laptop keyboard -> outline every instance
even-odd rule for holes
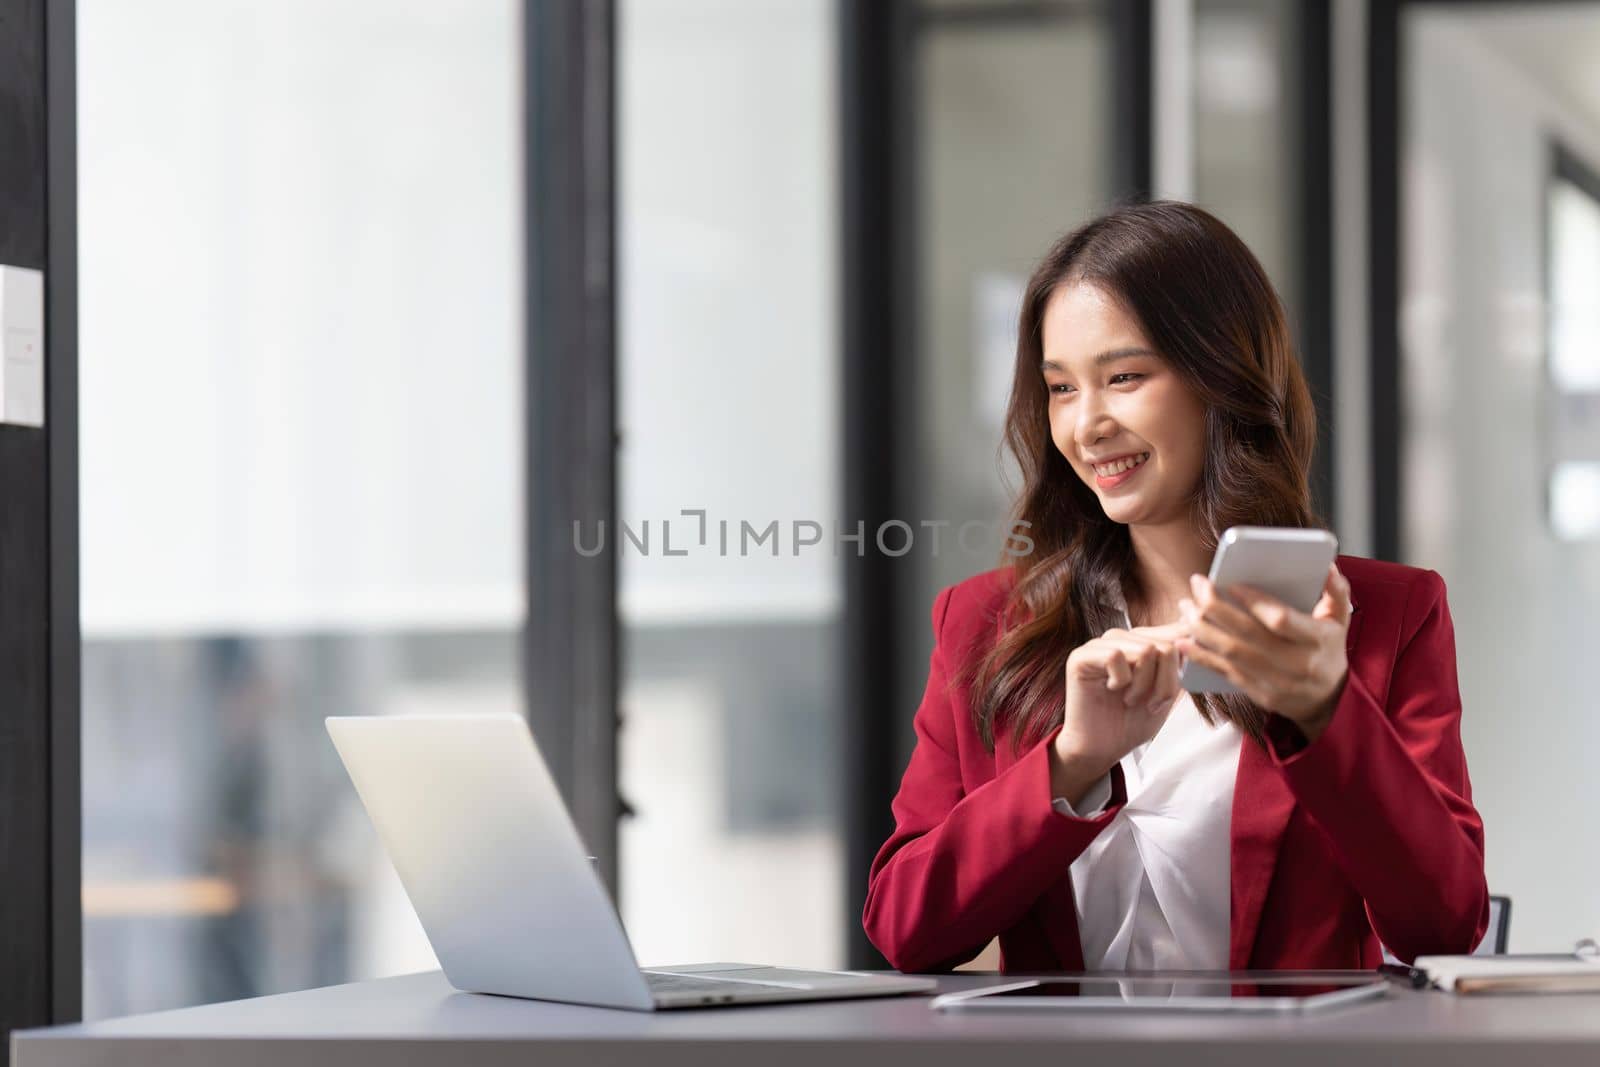
[[[652,994],[665,994],[692,993],[720,996],[749,994],[754,993],[769,994],[793,991],[795,987],[764,983],[748,982],[712,977],[703,977],[653,972],[644,972]]]

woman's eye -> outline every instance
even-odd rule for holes
[[[1112,376],[1111,381],[1112,385],[1135,381],[1142,379],[1143,375],[1139,373],[1129,372],[1124,372]]]
[[[1076,390],[1072,385],[1065,383],[1054,383],[1052,384],[1047,384],[1048,391],[1053,394],[1060,395],[1064,395]]]

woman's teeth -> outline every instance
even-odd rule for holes
[[[1092,468],[1096,475],[1102,477],[1110,477],[1135,467],[1147,461],[1151,453],[1146,452],[1114,461],[1108,464],[1096,465]]]

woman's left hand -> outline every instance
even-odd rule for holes
[[[1330,565],[1322,596],[1310,614],[1296,611],[1275,598],[1246,586],[1230,587],[1229,596],[1236,604],[1220,596],[1206,577],[1194,574],[1190,582],[1194,597],[1181,602],[1182,619],[1190,625],[1190,635],[1177,641],[1178,651],[1237,685],[1256,705],[1294,721],[1309,741],[1316,740],[1331,718],[1349,671],[1345,647],[1351,610],[1350,585],[1334,564]]]

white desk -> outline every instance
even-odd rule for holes
[[[1302,1018],[1141,1014],[1053,1015],[1015,1013],[984,1015],[932,1012],[925,997],[709,1009],[647,1014],[457,993],[435,972],[107,1021],[21,1032],[12,1037],[14,1066],[206,1064],[350,1067],[417,1065],[552,1067],[636,1064],[663,1067],[914,1064],[918,1067],[1065,1067],[1070,1063],[1114,1063],[1119,1067],[1187,1067],[1194,1064],[1372,1065],[1391,1062],[1420,1067],[1514,1063],[1522,1067],[1600,1064],[1600,996],[1461,998],[1397,988],[1387,998]],[[945,990],[1007,980],[996,976],[960,975],[941,978]]]

